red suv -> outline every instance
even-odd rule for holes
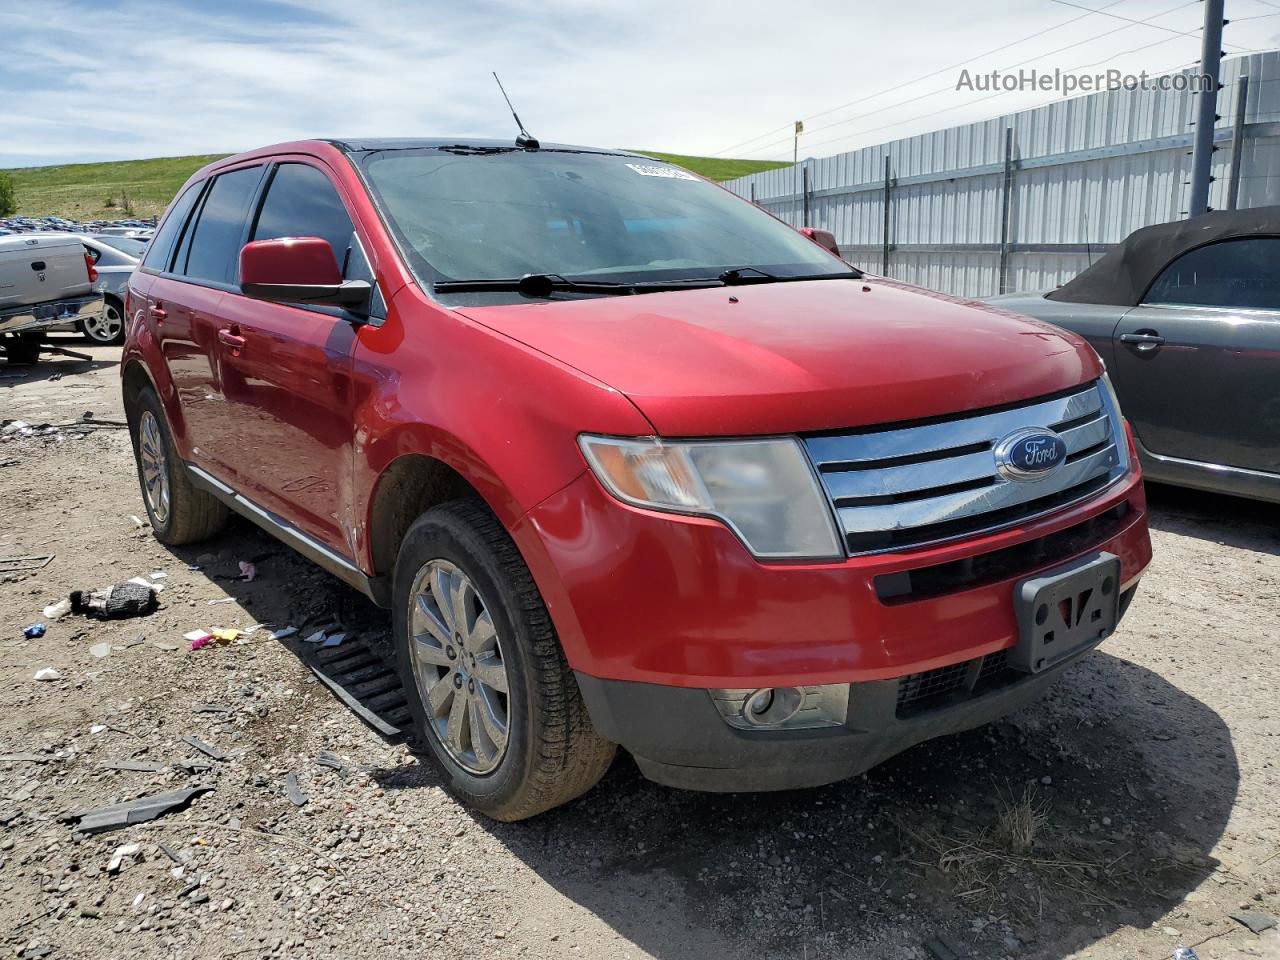
[[[682,788],[729,791],[802,787],[849,777],[923,739],[983,724],[1029,702],[1116,627],[1150,558],[1144,495],[1133,446],[1098,357],[1079,336],[992,308],[862,274],[802,233],[684,169],[625,152],[480,140],[301,141],[226,158],[199,171],[174,200],[130,286],[122,382],[147,510],[158,539],[176,545],[214,535],[234,509],[392,611],[397,662],[422,735],[456,793],[496,819],[526,818],[589,790],[622,744],[650,779]]]

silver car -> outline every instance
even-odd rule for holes
[[[91,234],[72,234],[83,243],[95,265],[99,278],[92,290],[104,294],[104,307],[101,316],[80,321],[75,325],[66,325],[52,329],[77,330],[93,343],[116,346],[124,341],[124,302],[128,278],[141,260],[147,247],[147,241],[132,237]]]
[[[1280,206],[1204,214],[1192,219],[1140,229],[1067,284],[1048,292],[1010,294],[989,299],[992,304],[1072,330],[1087,338],[1103,358],[1132,430],[1146,475],[1151,480],[1265,500],[1280,502]]]

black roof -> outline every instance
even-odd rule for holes
[[[490,150],[519,149],[513,138],[502,140],[492,139],[435,137],[431,138],[377,138],[331,139],[326,141],[341,150],[350,153],[392,150],[427,149],[445,147],[460,147],[473,148],[479,151]],[[559,144],[543,143],[538,149],[545,151],[559,151],[637,156],[645,156],[634,151]]]
[[[1055,301],[1136,306],[1163,269],[1176,257],[1192,249],[1217,241],[1231,238],[1269,235],[1280,236],[1280,205],[1233,211],[1215,211],[1188,219],[1141,228],[1131,234],[1098,261],[1063,286],[1047,294],[1047,298]]]

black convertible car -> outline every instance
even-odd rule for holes
[[[1067,328],[1086,337],[1105,361],[1123,411],[1134,429],[1144,470],[1151,480],[1280,502],[1280,206],[1214,213],[1140,229],[1071,281],[1050,292],[1010,294],[989,299],[995,305]]]

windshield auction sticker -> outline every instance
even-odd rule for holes
[[[671,167],[648,164],[626,163],[626,166],[642,176],[697,181],[697,177],[685,171]]]

